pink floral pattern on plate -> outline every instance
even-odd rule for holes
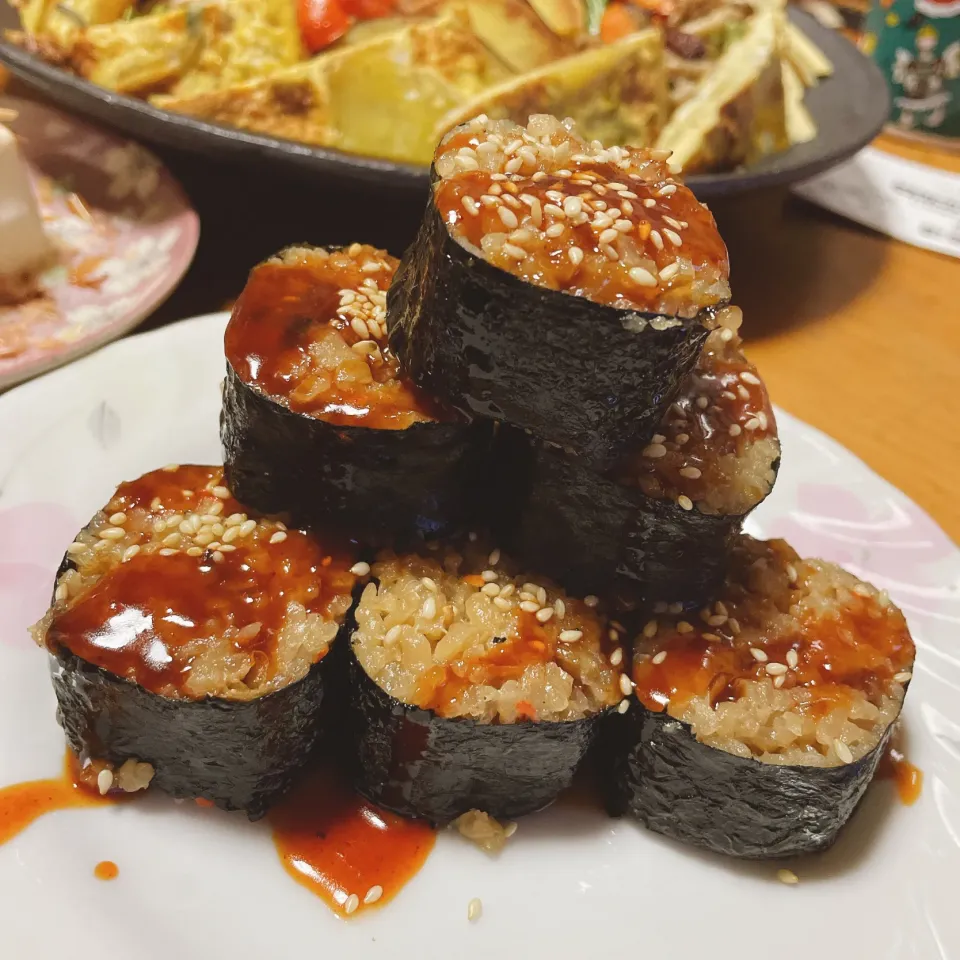
[[[8,125],[20,139],[21,149],[29,165],[48,232],[61,251],[60,263],[40,276],[44,295],[19,306],[0,308],[0,389],[66,362],[122,335],[149,315],[173,291],[192,260],[198,240],[199,222],[180,187],[154,155],[141,147],[39,103],[12,97],[0,97],[0,106],[18,114]]]
[[[72,540],[80,526],[69,511],[57,503],[29,503],[0,511],[0,632],[0,645],[24,646],[30,643],[28,627],[41,617],[49,605],[54,574],[59,565],[66,544]]]

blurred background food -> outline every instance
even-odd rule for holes
[[[832,72],[830,62],[787,17],[783,0],[348,0],[201,0],[155,3],[132,0],[18,0],[22,29],[9,34],[17,43],[62,68],[110,90],[140,98],[166,110],[262,134],[394,161],[427,165],[439,136],[453,125],[481,112],[522,123],[534,112],[574,117],[587,138],[667,148],[688,173],[732,170],[816,137],[816,125],[804,105],[804,91]]]

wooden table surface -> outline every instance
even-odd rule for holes
[[[859,227],[777,190],[711,204],[731,251],[734,298],[744,309],[748,353],[761,369],[776,403],[839,440],[933,515],[955,540],[960,539],[960,499],[952,496],[952,477],[960,471],[960,444],[954,422],[960,411],[956,378],[960,369],[960,261],[907,245]],[[424,200],[420,197],[360,194],[345,188],[278,176],[268,169],[247,171],[168,154],[164,157],[186,187],[201,215],[202,233],[197,259],[177,293],[146,323],[147,328],[220,308],[240,291],[248,267],[284,245],[296,242],[339,243],[362,239],[400,253],[414,232]],[[914,159],[924,156],[923,148],[905,148]]]

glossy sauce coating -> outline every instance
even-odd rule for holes
[[[720,605],[689,615],[662,615],[654,621],[656,632],[648,639],[639,641],[642,652],[634,658],[633,676],[636,695],[649,710],[658,711],[679,707],[694,697],[707,697],[712,705],[739,698],[741,681],[775,678],[785,691],[800,685],[815,695],[805,710],[815,718],[851,697],[851,688],[874,696],[910,667],[916,650],[901,612],[891,605],[883,605],[872,590],[866,596],[850,592],[839,610],[828,616],[802,614],[790,628],[771,631],[757,614],[752,596],[741,586],[749,575],[743,567],[765,555],[762,545],[737,558]],[[767,563],[780,563],[797,577],[785,572],[779,596],[766,597],[784,612],[799,602],[810,569],[781,541],[768,543]],[[790,668],[771,673],[770,664],[783,664]],[[763,660],[754,656],[753,649],[761,650]]]
[[[475,123],[460,128],[439,147],[436,163],[441,177],[435,187],[436,207],[453,236],[483,251],[488,261],[537,285],[586,297],[600,303],[660,313],[690,315],[727,297],[728,254],[711,213],[697,200],[689,189],[674,179],[662,158],[647,151],[601,151],[561,134],[548,146],[519,126],[504,134]],[[558,160],[552,159],[563,140],[571,144]],[[704,290],[695,282],[707,279]]]
[[[749,446],[769,437],[777,438],[776,420],[768,392],[756,369],[741,352],[738,338],[732,330],[722,328],[711,334],[694,371],[687,379],[650,442],[630,458],[618,474],[619,482],[640,487],[649,497],[675,500],[684,495],[692,504],[713,501],[722,507],[724,500],[732,500],[741,511],[747,504],[739,503],[733,490],[726,497],[720,488],[736,486],[740,478],[724,473],[721,457],[743,457]]]
[[[6,843],[43,815],[59,810],[81,807],[97,806],[118,802],[115,795],[102,796],[83,781],[73,754],[68,750],[62,774],[58,777],[18,783],[0,789],[0,844]]]
[[[404,429],[417,422],[439,419],[438,410],[400,373],[398,363],[387,345],[385,322],[385,295],[399,261],[372,247],[356,244],[344,251],[328,252],[318,248],[294,248],[254,268],[234,308],[225,336],[226,359],[242,380],[292,409],[340,426],[364,426],[379,429]]]
[[[103,515],[125,514],[124,529],[130,536],[143,529],[143,545],[134,556],[105,570],[99,580],[54,615],[45,639],[51,650],[61,645],[81,658],[158,694],[182,695],[203,640],[219,640],[230,627],[237,632],[229,646],[231,653],[250,655],[259,683],[270,678],[274,665],[277,636],[291,602],[333,618],[342,613],[355,578],[349,571],[351,556],[325,551],[316,539],[300,531],[257,526],[245,536],[234,539],[229,552],[194,547],[195,556],[178,547],[161,554],[157,537],[178,535],[154,530],[158,517],[182,514],[188,527],[192,510],[214,509],[218,500],[224,504],[222,518],[242,507],[230,497],[215,497],[209,488],[222,482],[222,469],[190,466],[154,472],[120,487]]]
[[[94,867],[94,875],[98,880],[108,881],[116,879],[119,874],[119,868],[113,861],[101,861]]]
[[[422,823],[405,819],[377,807],[353,792],[333,768],[318,770],[304,781],[269,814],[275,846],[285,870],[299,883],[317,895],[340,915],[389,902],[420,869],[433,849],[436,832]],[[357,898],[356,906],[348,902],[352,894]]]

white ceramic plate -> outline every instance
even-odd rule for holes
[[[836,443],[785,414],[779,414],[785,456],[777,490],[751,525],[757,534],[787,536],[801,552],[839,561],[888,590],[908,615],[920,652],[904,715],[908,755],[926,774],[922,797],[912,808],[900,805],[890,782],[876,782],[837,845],[829,853],[791,864],[802,880],[790,888],[776,881],[776,863],[748,864],[701,854],[589,809],[563,805],[525,820],[499,860],[491,859],[453,834],[443,834],[421,873],[386,908],[343,921],[283,871],[264,824],[150,796],[129,805],[48,814],[0,849],[0,955],[16,960],[137,960],[322,957],[483,960],[500,955],[528,959],[626,956],[760,960],[960,958],[960,913],[956,906],[960,861],[960,669],[955,632],[960,616],[960,553],[925,514]],[[57,774],[64,753],[44,656],[30,643],[25,627],[43,612],[65,543],[112,492],[117,482],[167,462],[217,461],[223,318],[220,314],[130,338],[0,397],[0,785]],[[93,879],[93,866],[106,858],[118,863],[121,876],[110,884]],[[473,896],[483,900],[483,919],[468,924],[465,908]]]

